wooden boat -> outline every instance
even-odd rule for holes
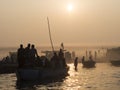
[[[120,66],[120,47],[116,47],[118,48],[112,48],[107,50],[107,57],[112,65],[116,66]]]
[[[96,62],[92,60],[90,60],[82,62],[83,66],[83,67],[90,68],[95,67]]]
[[[67,75],[68,75],[69,66],[68,68],[68,66],[64,68],[55,69],[49,68],[30,68],[18,69],[16,72],[17,80],[27,81],[38,80],[53,79],[58,78],[56,77],[60,78],[58,77],[63,77]]]
[[[116,66],[120,66],[120,60],[114,60],[110,61],[112,65]]]

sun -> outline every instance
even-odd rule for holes
[[[73,4],[71,3],[70,2],[67,6],[67,10],[70,12],[73,11]]]

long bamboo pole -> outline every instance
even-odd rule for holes
[[[52,39],[51,34],[50,27],[49,18],[47,16],[48,27],[50,40],[52,49],[53,53],[54,52],[54,48]]]

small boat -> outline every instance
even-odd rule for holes
[[[116,66],[120,66],[120,47],[116,47],[118,48],[112,48],[107,50],[107,57],[109,60],[111,64],[112,65]]]
[[[96,62],[92,60],[90,60],[82,62],[83,66],[83,67],[90,68],[95,67]]]
[[[53,79],[61,77],[67,76],[68,74],[69,67],[68,66],[64,68],[55,69],[49,68],[23,68],[25,69],[22,68],[17,70],[16,72],[17,80],[22,81],[29,81],[38,80]]]
[[[2,60],[0,60],[0,74],[3,74],[8,73],[6,74],[11,73],[15,73],[16,70],[18,66],[17,59],[17,53],[15,52],[9,52],[9,55],[5,57],[4,56]]]
[[[114,60],[110,61],[112,65],[116,66],[120,66],[120,60],[115,60],[113,61]]]

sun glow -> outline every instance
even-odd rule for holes
[[[73,4],[69,3],[67,7],[67,9],[69,12],[73,11]]]

